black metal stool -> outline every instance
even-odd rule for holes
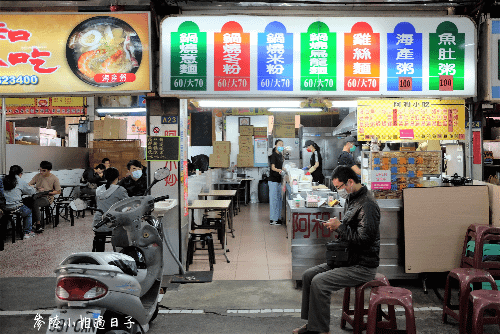
[[[207,250],[208,250],[210,270],[213,271],[213,264],[215,264],[215,258],[214,245],[212,235],[212,231],[207,229],[200,229],[198,230],[194,230],[189,233],[189,239],[187,253],[186,270],[189,270],[189,265],[193,263],[193,258],[195,250],[201,250],[205,248],[196,248],[196,243],[200,242],[207,245]]]

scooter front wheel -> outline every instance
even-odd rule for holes
[[[119,329],[115,329],[105,332],[105,334],[143,334],[143,332],[139,325],[138,324],[134,324],[130,329],[126,330]]]

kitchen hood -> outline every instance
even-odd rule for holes
[[[357,135],[357,121],[356,110],[354,110],[347,115],[333,131],[332,135],[335,136],[348,136],[350,135],[356,137]]]

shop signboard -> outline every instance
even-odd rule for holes
[[[164,18],[161,25],[160,96],[196,97],[279,97],[308,96],[320,98],[324,96],[345,97],[371,96],[375,97],[460,98],[476,96],[476,27],[469,18],[458,16],[436,17],[305,17],[261,16],[180,16]]]
[[[77,94],[101,92],[142,92],[151,90],[150,47],[150,14],[146,12],[129,12],[125,13],[94,13],[90,14],[74,13],[43,13],[39,14],[25,13],[0,13],[0,95],[6,96],[21,95],[37,95],[49,93],[66,93]]]
[[[465,100],[410,100],[400,99],[396,100],[382,99],[380,100],[362,100],[358,101],[357,115],[358,141],[370,141],[374,136],[382,141],[389,141],[407,139],[415,141],[428,140],[465,140]]]
[[[17,115],[19,116],[24,115],[39,116],[43,115],[50,116],[77,116],[86,114],[86,97],[43,97],[39,98],[6,98],[6,115]],[[0,99],[0,107],[2,106],[2,102]]]
[[[480,32],[481,49],[480,52],[482,56],[479,62],[478,69],[481,79],[479,96],[485,101],[496,102],[500,102],[500,23],[500,19],[489,19],[482,24]]]
[[[390,190],[391,188],[391,171],[389,170],[372,170],[371,173],[371,189],[374,190]]]

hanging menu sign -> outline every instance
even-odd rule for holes
[[[469,18],[461,16],[431,17],[296,17],[262,16],[208,16],[184,17],[167,17],[161,23],[161,52],[160,95],[191,99],[194,93],[198,96],[219,97],[303,97],[306,92],[309,97],[333,97],[356,98],[362,96],[384,97],[441,98],[466,98],[476,96],[476,59],[477,49],[475,24]]]
[[[358,102],[357,116],[358,136],[358,141],[368,141],[375,137],[382,141],[392,140],[409,139],[417,141],[424,140],[465,140],[465,100],[367,100]]]
[[[180,136],[147,136],[146,157],[146,161],[180,161]]]

